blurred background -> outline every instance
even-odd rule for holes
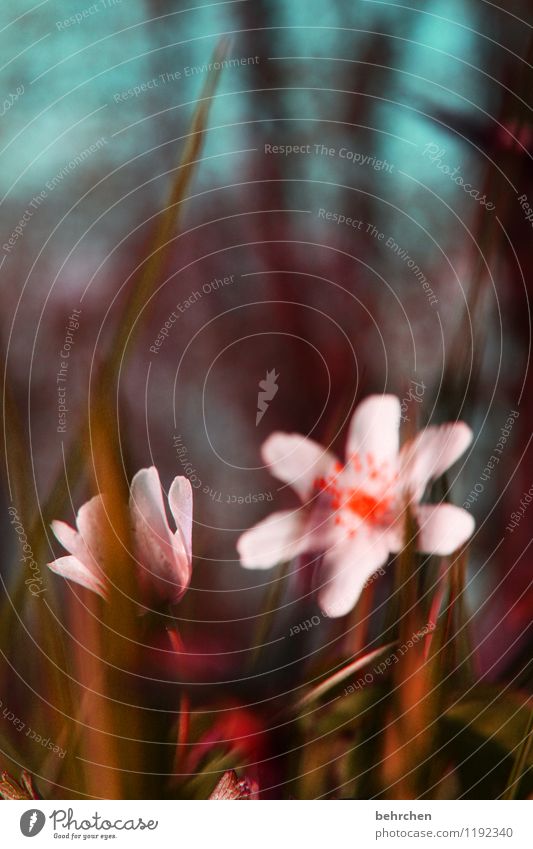
[[[531,517],[527,512],[512,533],[505,529],[533,482],[531,460],[530,293],[533,215],[531,94],[533,52],[531,8],[525,1],[498,6],[469,0],[399,3],[374,0],[229,0],[194,5],[156,0],[99,0],[95,3],[21,0],[0,12],[2,106],[0,122],[1,264],[1,334],[7,384],[20,426],[5,436],[4,580],[11,581],[14,546],[7,509],[18,449],[25,451],[30,480],[23,494],[29,515],[36,517],[58,478],[68,496],[57,517],[72,522],[76,509],[95,490],[89,474],[70,481],[63,464],[85,421],[98,369],[116,339],[139,268],[150,251],[206,81],[220,71],[193,173],[154,289],[138,311],[133,336],[126,341],[117,395],[121,466],[127,482],[139,468],[156,464],[165,487],[179,474],[187,474],[194,488],[193,585],[179,609],[180,633],[192,654],[173,674],[197,682],[228,681],[227,693],[246,691],[246,661],[271,587],[272,573],[243,571],[234,545],[241,530],[295,500],[261,465],[260,445],[273,430],[297,431],[342,452],[347,424],[355,404],[370,392],[394,392],[405,403],[405,435],[415,426],[463,418],[475,430],[475,442],[463,466],[450,476],[452,498],[472,511],[478,527],[470,546],[467,586],[478,678],[531,684]],[[337,623],[323,623],[304,646],[278,642],[265,657],[259,693],[280,693],[303,654],[340,636]],[[287,580],[271,640],[317,610],[302,570]],[[274,368],[279,390],[256,425],[259,383]],[[67,410],[58,410],[58,387],[66,388]],[[381,581],[377,599],[386,597],[390,574]],[[213,58],[222,37],[226,53]],[[50,538],[47,559],[59,550]],[[499,444],[498,462],[486,469]]]

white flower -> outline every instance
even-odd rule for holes
[[[369,396],[357,408],[352,418],[347,439],[345,466],[341,465],[332,454],[314,441],[297,434],[273,433],[262,446],[262,457],[273,475],[293,487],[304,507],[273,514],[243,534],[237,544],[242,566],[253,569],[264,569],[306,552],[323,554],[318,576],[318,600],[324,614],[331,617],[342,616],[352,609],[369,577],[385,563],[390,554],[400,551],[404,543],[406,509],[410,509],[418,525],[417,548],[424,553],[447,555],[459,548],[474,532],[474,520],[467,511],[449,504],[424,505],[420,503],[428,482],[444,473],[464,452],[472,440],[471,428],[461,422],[428,427],[399,450],[400,402],[394,395]]]
[[[183,596],[190,582],[191,574],[192,491],[190,483],[185,477],[176,477],[169,490],[168,503],[178,530],[171,531],[167,519],[159,475],[155,466],[138,472],[131,482],[129,509],[134,550],[140,583],[146,599],[175,603]],[[52,526],[53,533],[70,554],[59,558],[48,564],[52,571],[89,589],[106,598],[108,593],[105,565],[104,537],[109,530],[109,521],[105,511],[105,502],[101,495],[96,495],[81,507],[76,518],[76,530],[61,521],[53,521]]]

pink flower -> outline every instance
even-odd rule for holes
[[[130,489],[129,509],[133,544],[143,595],[146,599],[175,603],[183,596],[190,582],[191,575],[192,491],[190,483],[185,477],[176,477],[169,490],[168,503],[178,530],[172,533],[167,519],[159,475],[155,467],[139,470],[133,478]],[[59,558],[48,564],[52,571],[89,589],[106,598],[108,594],[103,540],[109,527],[104,498],[98,494],[81,507],[76,518],[77,531],[62,521],[53,521],[52,526],[53,533],[70,554]]]
[[[400,402],[394,395],[369,396],[357,408],[352,418],[347,440],[345,465],[340,464],[331,453],[312,440],[297,434],[273,433],[262,446],[262,457],[273,475],[293,488],[304,506],[273,514],[243,534],[237,544],[242,566],[253,569],[264,569],[308,551],[323,555],[319,571],[318,600],[324,614],[331,617],[342,616],[351,610],[370,576],[384,564],[391,553],[398,553],[404,545],[406,509],[410,509],[418,525],[417,548],[426,554],[448,555],[459,548],[473,533],[474,521],[467,511],[449,504],[420,505],[427,483],[445,472],[464,452],[472,440],[471,429],[462,422],[428,427],[399,450]]]

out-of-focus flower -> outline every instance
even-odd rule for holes
[[[233,701],[224,710],[220,710],[215,720],[190,749],[187,760],[187,772],[192,773],[199,771],[202,761],[214,752],[222,753],[226,756],[230,755],[245,764],[248,774],[253,776],[256,771],[256,766],[267,757],[267,736],[264,721],[251,710]]]
[[[533,128],[527,123],[520,124],[517,120],[512,120],[506,124],[498,126],[496,133],[496,137],[498,142],[502,147],[515,153],[528,154],[533,148]]]
[[[160,479],[156,467],[139,470],[133,478],[130,489],[129,511],[133,545],[143,597],[176,604],[186,591],[191,579],[192,488],[187,478],[179,476],[174,479],[168,494],[168,503],[177,528],[175,532],[170,529],[166,514]],[[48,564],[52,571],[89,589],[107,599],[108,593],[105,565],[105,536],[109,526],[104,497],[97,495],[81,506],[76,518],[76,530],[61,521],[53,521],[53,533],[70,554],[59,558]]]
[[[0,776],[0,797],[5,800],[20,800],[41,799],[35,787],[32,775],[27,771],[23,769],[20,782],[17,782],[8,772],[2,772]]]
[[[183,765],[183,771],[188,774],[197,774],[211,769],[222,760],[240,766],[236,767],[244,773],[249,795],[245,798],[256,798],[259,786],[270,785],[276,782],[274,769],[275,763],[270,746],[272,742],[265,719],[248,708],[235,701],[224,703],[224,709],[219,709],[211,724],[199,734],[193,733],[194,743],[187,746],[187,752]]]
[[[303,507],[275,513],[243,534],[237,544],[242,565],[247,568],[264,569],[306,552],[324,554],[319,572],[318,600],[324,614],[333,617],[344,615],[354,606],[366,581],[387,559],[390,553],[398,553],[404,545],[406,510],[410,511],[418,524],[417,547],[421,552],[447,555],[459,548],[474,532],[474,520],[467,511],[449,504],[420,505],[427,483],[445,472],[464,452],[472,440],[471,428],[461,422],[428,427],[399,450],[400,402],[394,395],[369,396],[360,404],[352,417],[347,440],[345,465],[340,464],[331,453],[310,439],[297,434],[273,433],[262,446],[262,457],[273,475],[293,488],[303,503]]]

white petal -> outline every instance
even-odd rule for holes
[[[360,528],[355,537],[339,542],[326,553],[320,572],[320,578],[323,582],[318,590],[318,600],[323,613],[329,617],[339,617],[348,613],[355,605],[366,582],[376,570],[386,562],[389,553],[386,536],[378,532],[370,533]]]
[[[193,497],[192,488],[189,480],[183,476],[177,476],[172,483],[168,494],[169,505],[178,530],[176,532],[183,543],[186,552],[189,559],[192,557],[192,533],[193,511]]]
[[[71,580],[80,585],[98,594],[106,600],[107,594],[103,582],[96,576],[92,570],[88,568],[74,556],[66,556],[57,559],[47,565],[52,571],[66,579]]]
[[[84,547],[88,555],[78,557],[98,575],[98,570],[104,568],[106,553],[106,543],[110,530],[110,525],[102,497],[98,495],[89,500],[79,509],[76,519],[76,524]]]
[[[290,560],[307,549],[309,542],[306,533],[307,517],[302,509],[294,511],[282,511],[274,513],[241,535],[237,543],[237,549],[243,567],[253,569],[265,569]]]
[[[78,512],[76,519],[77,530],[70,527],[67,523],[55,520],[51,526],[56,537],[64,547],[83,567],[86,571],[92,573],[95,581],[98,581],[103,587],[104,546],[106,517],[101,496],[95,496],[83,505]]]
[[[172,535],[166,515],[160,478],[156,468],[152,467],[138,471],[132,481],[130,489],[130,508],[143,518],[155,535],[164,541],[168,541]]]
[[[190,562],[180,537],[175,538],[170,529],[165,513],[162,490],[158,473],[155,467],[138,471],[131,484],[130,507],[137,555],[140,561],[140,576],[147,590],[154,591],[160,598],[177,602],[189,585],[191,575]]]
[[[71,554],[80,560],[85,561],[90,560],[88,552],[78,531],[77,531],[63,521],[56,520],[51,523],[51,527],[55,536],[64,548]]]
[[[374,395],[368,397],[359,404],[353,415],[348,434],[346,449],[346,459],[349,460],[354,454],[363,455],[371,455],[378,465],[384,462],[395,464],[399,449],[400,402],[397,397],[392,395]]]
[[[429,480],[436,478],[442,474],[461,456],[472,441],[472,431],[464,422],[459,422],[435,426],[430,426],[404,445],[400,453],[400,484],[406,493],[411,494],[416,501],[421,498]]]
[[[387,538],[387,545],[390,553],[399,553],[403,548],[405,543],[406,523],[406,513],[401,513],[396,520],[393,522],[384,530]]]
[[[329,474],[336,461],[334,456],[319,444],[299,434],[288,434],[280,432],[274,432],[265,442],[262,447],[262,457],[275,477],[291,486],[304,502],[312,495],[314,481],[319,477],[324,477]]]
[[[475,527],[474,519],[468,511],[450,504],[443,504],[439,505],[420,505],[414,509],[419,527],[419,533],[417,546],[420,551],[427,554],[448,555],[460,548],[471,536]]]

